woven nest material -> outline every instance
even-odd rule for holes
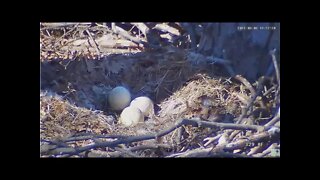
[[[179,48],[172,45],[160,46],[156,48],[147,48],[143,51],[132,42],[114,35],[109,29],[98,26],[91,27],[90,31],[98,31],[93,37],[81,37],[88,25],[68,28],[68,33],[64,33],[63,29],[48,31],[42,29],[40,35],[41,88],[40,97],[40,157],[47,157],[101,157],[207,157],[213,148],[215,152],[226,152],[231,153],[233,157],[238,157],[242,154],[251,155],[258,152],[263,152],[260,156],[265,156],[264,152],[270,148],[274,150],[280,147],[280,135],[274,132],[280,131],[280,113],[275,112],[280,104],[280,89],[274,78],[262,83],[258,82],[251,84],[245,79],[234,74],[232,68],[235,64],[231,61]],[[155,117],[146,117],[144,121],[133,127],[125,127],[118,123],[120,112],[113,111],[109,106],[107,100],[108,93],[116,86],[123,86],[129,89],[133,99],[140,96],[148,96],[154,103]],[[262,127],[269,123],[273,126],[272,121],[277,122],[277,127],[270,131]],[[239,130],[234,130],[240,127],[222,128],[229,125],[253,125]],[[92,38],[99,44],[100,50],[93,46]],[[211,126],[200,126],[199,123],[211,123]],[[126,49],[116,48],[118,43],[122,44]],[[218,122],[224,126],[215,126]],[[74,153],[76,150],[82,153]],[[262,142],[263,138],[268,140]]]
[[[113,135],[134,136],[157,133],[171,126],[180,119],[185,118],[203,117],[210,120],[214,121],[214,117],[223,114],[230,114],[237,117],[241,111],[241,107],[245,103],[239,99],[240,95],[247,98],[250,96],[246,91],[240,92],[240,86],[226,80],[212,78],[204,74],[197,74],[188,81],[178,90],[166,99],[159,103],[160,110],[157,114],[157,121],[147,119],[145,123],[141,123],[134,127],[125,127],[117,123],[117,117],[111,116],[107,116],[100,111],[94,111],[71,104],[67,101],[57,95],[51,95],[42,91],[40,105],[41,105],[40,130],[41,139],[54,140],[59,140],[70,137],[76,134],[87,133],[106,135]],[[188,145],[188,148],[197,148],[204,138],[212,134],[212,130],[205,128],[198,128],[189,126],[184,128],[186,135],[184,142],[180,145],[178,139],[181,135],[176,130],[160,139],[137,142],[130,145],[131,146],[155,144],[160,142],[171,146],[173,151],[177,151]],[[73,147],[81,147],[93,143],[92,140],[74,142]],[[148,154],[149,157],[158,156],[160,154]]]
[[[71,61],[66,68],[53,61],[48,62],[43,68],[43,82],[47,84],[55,84],[51,89],[59,94],[67,92],[63,97],[42,92],[40,100],[41,107],[40,134],[42,139],[59,141],[83,133],[106,135],[137,136],[157,133],[171,127],[178,121],[185,118],[198,118],[208,121],[234,123],[241,113],[242,108],[249,104],[252,93],[248,87],[232,79],[218,78],[214,75],[211,67],[205,66],[193,66],[184,52],[176,49],[166,49],[162,51],[149,53],[140,53],[130,56],[111,56],[105,60],[93,61],[82,59],[78,61]],[[124,127],[118,123],[119,113],[109,109],[106,101],[107,93],[118,84],[125,84],[131,91],[134,97],[145,95],[149,96],[155,103],[158,108],[156,111],[157,119],[146,119],[145,123],[141,123],[134,127]],[[216,129],[193,127],[189,125],[171,132],[161,138],[129,143],[126,147],[134,147],[144,145],[166,144],[170,150],[158,152],[145,150],[140,152],[140,157],[160,157],[187,149],[198,148],[204,144],[203,139],[220,133]],[[92,63],[97,67],[105,67],[116,62],[121,68],[115,72],[94,68],[88,73],[88,64]],[[95,142],[91,139],[71,143],[73,147],[83,147]],[[60,72],[57,77],[49,75],[55,72]],[[255,103],[253,107],[258,109],[259,105]],[[105,76],[105,72],[110,73]],[[62,84],[59,80],[63,79]]]
[[[248,93],[239,91],[239,85],[226,80],[211,78],[204,74],[197,74],[186,83],[182,88],[178,90],[171,96],[162,102],[160,104],[161,109],[159,113],[160,119],[164,122],[164,126],[169,127],[177,121],[181,119],[202,118],[211,121],[217,121],[219,116],[227,114],[233,117],[237,117],[241,112],[241,107],[245,105],[239,98],[240,93],[244,97],[251,97]],[[185,128],[190,136],[192,134],[197,134],[199,140],[203,137],[207,137],[211,132],[209,129],[195,128],[190,126]],[[166,140],[171,142],[171,144],[177,144],[175,136],[178,136],[174,130],[171,137],[166,135]],[[184,144],[192,141],[197,142],[191,136]],[[202,140],[194,144],[198,143],[202,144]]]

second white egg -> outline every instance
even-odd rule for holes
[[[145,96],[140,96],[142,97],[138,97],[131,101],[130,106],[136,107],[136,108],[140,109],[140,110],[143,114],[145,116],[153,115],[154,111],[154,108],[153,103],[151,99]]]
[[[120,118],[119,122],[125,126],[128,127],[137,125],[139,122],[143,122],[144,118],[143,114],[142,113],[139,109],[135,107],[129,106],[130,107],[126,107],[122,112],[120,116]]]

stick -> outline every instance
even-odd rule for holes
[[[266,139],[270,139],[274,137],[279,135],[280,131],[279,129],[278,131],[264,132],[257,134],[251,136],[246,139],[239,139],[238,141],[227,144],[224,150],[228,151],[232,151],[238,149],[240,149],[246,146],[248,142],[249,143],[255,142],[254,143],[260,142]]]
[[[147,46],[147,43],[143,41],[142,41],[138,38],[132,36],[127,32],[123,29],[115,25],[115,23],[113,23],[111,24],[113,32],[121,36],[126,39],[131,41],[137,44],[144,44],[142,45]]]
[[[280,119],[280,115],[278,112],[277,114],[274,118],[264,125],[264,126],[269,128],[270,127],[277,123]]]
[[[163,32],[167,32],[177,36],[181,35],[180,34],[179,30],[166,24],[155,24],[157,25],[153,28],[159,30]]]
[[[142,33],[146,38],[146,34],[149,29],[144,23],[130,23],[133,25],[137,27]]]
[[[97,53],[100,58],[100,50],[98,46],[98,45],[94,39],[91,35],[89,31],[87,30],[89,29],[85,30],[89,37],[89,40],[90,38],[92,42],[93,41],[94,46]]]
[[[201,148],[197,148],[197,149],[192,150],[181,153],[175,154],[166,157],[169,157],[203,157],[234,157],[232,158],[241,157],[249,157],[249,156],[241,154],[237,154],[225,152],[211,152],[212,150],[212,148],[204,148],[206,149]]]
[[[131,157],[140,157],[138,155],[132,152],[128,149],[126,149],[115,147],[115,151],[116,150],[124,154],[126,154],[130,156]]]
[[[47,29],[52,28],[60,28],[68,26],[72,26],[80,24],[83,25],[89,25],[92,23],[41,23],[41,25],[46,27]]]
[[[278,146],[277,143],[274,143],[272,144],[265,150],[261,153],[255,154],[252,156],[257,157],[264,157],[270,153],[272,149],[274,149]]]
[[[76,151],[69,154],[70,156],[73,155],[92,149],[107,147],[114,147],[120,144],[126,144],[139,141],[154,139],[156,139],[163,136],[168,134],[174,130],[182,126],[183,125],[191,125],[197,127],[217,128],[227,129],[248,130],[262,131],[265,127],[264,126],[250,125],[237,124],[225,123],[220,123],[203,121],[198,119],[182,119],[178,121],[174,124],[174,125],[165,130],[162,131],[158,133],[145,135],[137,136],[126,137],[109,142],[100,142],[86,146],[82,147],[76,149]]]
[[[256,94],[256,92],[252,86],[249,81],[240,75],[236,75],[234,78],[243,83],[250,91],[252,95]]]
[[[275,55],[276,49],[270,51],[270,55],[272,56],[272,59],[274,66],[276,74],[277,81],[279,86],[279,90],[280,88],[280,73],[279,69]]]
[[[129,136],[117,135],[85,135],[83,136],[71,137],[65,140],[64,142],[80,141],[85,140],[99,138],[97,139],[110,138],[115,139],[119,139],[124,138]]]
[[[242,113],[239,118],[237,122],[235,123],[240,124],[242,123],[242,121],[247,114],[248,111],[253,104],[256,98],[261,94],[263,89],[263,85],[265,81],[265,77],[263,76],[259,78],[257,90],[255,94],[253,94],[247,105],[243,110]]]

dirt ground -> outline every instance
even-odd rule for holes
[[[194,31],[199,46],[195,49],[189,40],[192,36],[183,23],[159,23],[155,24],[133,23],[40,23],[40,59],[41,67],[40,112],[40,157],[280,157],[280,76],[278,70],[280,63],[279,49],[272,51],[269,47],[280,44],[278,31],[269,34],[262,40],[263,34],[248,32],[239,34],[236,30],[228,33],[224,31],[217,37],[215,25],[199,24]],[[124,86],[129,90],[133,99],[140,96],[147,96],[153,101],[155,117],[146,117],[144,122],[132,127],[126,127],[118,122],[120,112],[111,110],[107,100],[109,92],[116,86]],[[218,29],[225,29],[231,24],[220,24]],[[279,27],[279,24],[266,24],[272,27]],[[216,43],[208,43],[210,37],[214,39]],[[211,51],[216,53],[208,54],[211,46]]]

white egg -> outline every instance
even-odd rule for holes
[[[154,108],[153,103],[151,99],[145,96],[141,96],[143,97],[138,97],[133,100],[130,104],[130,106],[132,106],[140,109],[140,110],[143,114],[145,116],[152,116],[154,113]]]
[[[116,110],[121,110],[128,106],[131,100],[131,96],[129,90],[128,91],[125,87],[119,86],[118,86],[111,90],[108,96],[108,102],[111,109]]]
[[[125,126],[127,127],[131,126],[135,126],[136,125],[140,122],[142,122],[144,121],[144,117],[142,113],[139,109],[135,107],[129,106],[130,107],[126,107],[122,112],[120,116],[120,118],[119,122]]]

